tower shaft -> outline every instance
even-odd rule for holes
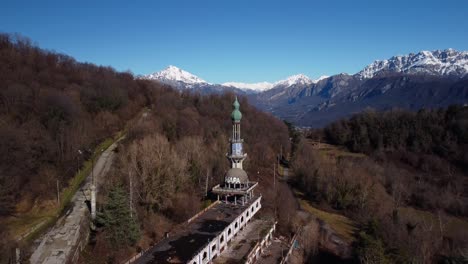
[[[236,168],[243,169],[242,163],[246,156],[248,155],[243,152],[243,140],[241,137],[241,130],[240,123],[242,115],[239,109],[240,105],[236,97],[235,103],[234,101],[233,105],[234,109],[231,115],[232,121],[232,133],[230,141],[230,150],[227,156],[231,164],[231,168]]]

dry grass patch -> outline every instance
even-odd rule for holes
[[[357,158],[362,158],[366,157],[366,155],[362,153],[354,153],[349,151],[345,148],[340,146],[332,145],[311,140],[306,141],[316,150],[320,151],[319,152],[327,157],[336,159],[344,157]]]
[[[355,240],[354,236],[356,229],[357,231],[356,223],[350,219],[342,215],[337,214],[328,212],[318,209],[312,205],[309,201],[304,198],[304,194],[299,191],[295,190],[294,192],[300,204],[301,209],[309,213],[328,224],[337,234],[347,241],[351,243]]]
[[[446,236],[451,237],[458,237],[461,235],[460,232],[466,232],[468,235],[468,221],[462,218],[454,217],[455,216],[442,215],[440,219],[441,219],[442,227]],[[425,221],[433,224],[434,228],[439,228],[439,219],[438,215],[430,212],[426,211],[419,210],[411,207],[403,207],[399,209],[399,213],[403,218],[408,219],[413,219],[418,222],[422,222]]]

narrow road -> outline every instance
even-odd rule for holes
[[[90,194],[92,174],[96,177],[97,186],[109,170],[115,157],[114,151],[118,144],[119,139],[100,155],[94,165],[93,172],[89,174],[86,179],[84,186],[76,192],[71,201],[71,208],[67,211],[65,215],[60,218],[52,228],[37,241],[38,244],[30,258],[30,264],[51,264],[66,263],[69,258],[77,259],[81,248],[85,246],[83,236],[89,236],[89,223],[90,213],[86,201],[90,199]]]

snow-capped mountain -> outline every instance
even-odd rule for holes
[[[330,76],[321,76],[315,80],[310,79],[309,77],[303,74],[298,74],[289,77],[283,80],[278,81],[273,83],[265,82],[253,83],[231,82],[221,84],[225,86],[235,87],[241,89],[245,89],[252,90],[256,92],[263,92],[271,89],[280,87],[284,88],[288,88],[294,86],[307,86],[318,82],[329,77]]]
[[[207,82],[197,76],[194,75],[175,66],[170,65],[170,66],[159,72],[157,72],[144,76],[145,79],[164,81],[162,80],[171,81],[183,82],[187,84],[206,83],[208,83]]]
[[[296,85],[308,85],[313,84],[313,82],[310,78],[303,74],[299,74],[288,77],[287,79],[278,81],[274,85],[274,87],[282,86],[283,87],[290,87]]]
[[[311,82],[302,76],[290,78],[290,83],[284,81],[285,87],[276,88],[249,96],[251,100],[258,108],[268,111],[281,118],[302,126],[320,127],[340,118],[348,116],[368,108],[379,110],[398,108],[417,110],[424,108],[443,107],[453,104],[459,104],[463,105],[468,103],[468,51],[461,52],[451,49],[444,50],[423,51],[402,56],[395,56],[387,60],[376,61],[354,75],[342,73]],[[297,85],[287,86],[299,79],[298,83],[307,83],[303,86]]]
[[[445,49],[447,50],[423,51],[415,54],[413,53],[403,56],[395,56],[387,60],[378,60],[369,65],[357,74],[360,78],[368,79],[386,72],[402,73],[409,74],[424,74],[444,76],[457,76],[462,77],[468,74],[468,52],[460,52],[453,49]]]
[[[138,78],[156,81],[172,86],[180,90],[188,90],[202,94],[223,93],[227,91],[233,92],[239,94],[244,94],[248,93],[243,89],[240,89],[236,87],[228,87],[217,84],[210,83],[191,73],[171,65],[161,71],[146,75],[140,76]]]
[[[314,80],[313,79],[313,83],[317,83],[325,79],[327,79],[331,76],[323,75],[318,78]]]
[[[170,85],[174,86],[179,89],[195,89],[199,90],[205,88],[215,89],[217,91],[221,91],[224,86],[227,90],[238,89],[248,93],[257,93],[280,87],[284,88],[295,87],[304,87],[309,86],[329,77],[330,76],[322,76],[315,80],[313,80],[303,74],[294,75],[282,80],[273,83],[267,82],[252,83],[234,82],[228,82],[221,84],[213,84],[208,82],[193,74],[172,65],[164,69],[164,70],[147,75],[141,76],[142,79],[155,80]]]
[[[356,74],[354,76],[362,80],[370,79],[376,76],[381,76],[389,73],[408,74],[423,74],[439,76],[451,76],[464,77],[468,75],[468,51],[459,52],[453,49],[447,49],[445,50],[423,51],[402,56],[395,56],[385,60],[378,60],[372,63]],[[217,91],[222,91],[224,88],[241,90],[247,93],[258,93],[263,92],[277,88],[287,89],[293,87],[296,89],[303,87],[308,89],[323,80],[332,78],[328,76],[322,76],[314,80],[303,74],[294,75],[282,80],[273,83],[267,82],[250,83],[238,82],[228,82],[221,84],[211,84],[195,75],[171,65],[159,72],[140,77],[145,79],[156,80],[176,87],[180,89],[203,89],[205,86],[211,88],[215,87]]]
[[[303,126],[322,126],[338,118],[344,117],[370,107],[377,110],[390,109],[396,107],[416,110],[424,107],[428,108],[446,106],[450,104],[468,104],[468,51],[447,50],[423,51],[402,56],[394,56],[387,60],[375,61],[357,73],[352,75],[343,73],[330,76],[323,76],[314,80],[303,74],[297,74],[276,82],[263,82],[255,83],[231,82],[220,84],[212,84],[192,74],[173,66],[168,67],[162,71],[145,76],[143,78],[159,81],[176,87],[180,89],[188,89],[203,94],[231,92],[247,96],[249,100],[259,108],[272,113],[281,118]]]
[[[385,60],[375,61],[354,75],[343,73],[330,76],[323,76],[314,80],[303,74],[298,74],[276,82],[261,82],[257,83],[231,82],[220,84],[212,84],[192,74],[174,66],[170,66],[162,71],[151,74],[140,78],[155,80],[171,85],[180,89],[188,89],[202,94],[221,93],[228,91],[247,96],[249,100],[259,108],[272,113],[281,118],[302,126],[322,126],[332,121],[358,112],[370,107],[377,110],[390,109],[396,107],[417,110],[423,107],[428,108],[446,106],[452,104],[468,104],[468,51],[445,50],[423,51],[402,56],[395,56]]]
[[[235,87],[241,89],[246,89],[255,91],[260,92],[268,90],[272,88],[273,88],[274,84],[267,82],[252,83],[232,82],[227,82],[222,84],[224,86],[231,87]]]

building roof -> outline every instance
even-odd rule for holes
[[[247,208],[257,200],[258,197],[248,201],[245,205],[232,205],[219,202],[188,224],[182,225],[175,229],[175,232],[170,234],[169,237],[163,240],[149,250],[135,262],[136,264],[171,263],[187,263],[195,256],[211,241],[215,238],[230,224]]]
[[[225,183],[241,184],[245,184],[249,182],[248,176],[246,172],[242,169],[238,168],[232,168],[226,173],[225,178]]]

